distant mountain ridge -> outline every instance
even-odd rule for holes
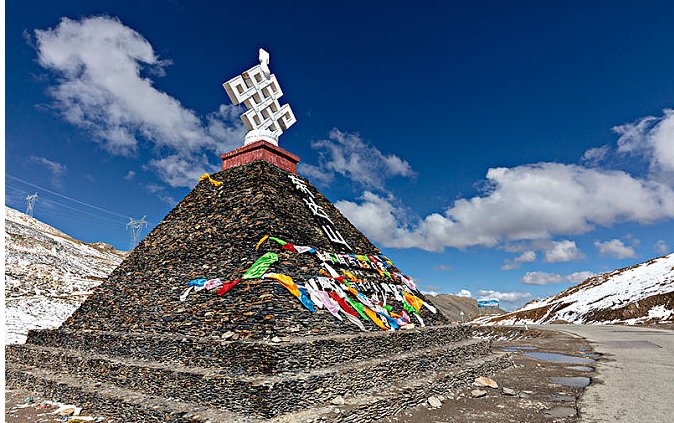
[[[464,312],[463,320],[467,322],[477,317],[488,315],[502,314],[507,312],[499,308],[478,308],[477,302],[474,298],[448,294],[427,294],[435,306],[452,321],[461,322],[462,320],[460,313]]]
[[[494,324],[513,324],[563,322],[581,324],[629,324],[662,323],[674,321],[674,253],[668,255],[652,259],[640,264],[594,276],[575,286],[569,288],[559,294],[537,301],[533,301],[513,312],[489,319],[480,319],[481,323]]]
[[[84,300],[92,288],[100,284],[119,264],[127,253],[101,242],[87,244],[17,210],[5,206],[5,297],[6,343],[21,343],[29,329],[58,327]]]

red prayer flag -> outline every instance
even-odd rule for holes
[[[218,296],[221,296],[225,294],[229,291],[237,284],[242,280],[240,279],[236,279],[236,280],[225,282],[221,288],[216,292]]]
[[[281,248],[287,250],[291,251],[292,252],[297,253],[297,251],[294,246],[294,245],[290,243],[287,243],[283,245],[282,244]]]
[[[331,297],[338,302],[342,309],[343,309],[349,314],[357,318],[359,317],[359,314],[342,298],[334,292],[332,291],[327,292],[329,293],[330,297]]]

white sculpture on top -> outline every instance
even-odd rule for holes
[[[269,69],[269,53],[263,49],[259,49],[259,64],[224,83],[223,86],[233,104],[237,105],[243,103],[248,110],[240,117],[247,128],[248,132],[245,137],[244,146],[257,141],[262,140],[278,146],[278,139],[281,134],[297,121],[293,112],[288,104],[280,105],[278,100],[283,94],[276,78]]]

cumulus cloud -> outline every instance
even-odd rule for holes
[[[595,241],[594,244],[601,256],[608,256],[619,259],[636,257],[636,253],[634,249],[630,246],[626,246],[621,240],[617,239],[613,239],[608,241],[603,242]]]
[[[472,297],[472,292],[466,289],[461,289],[460,291],[454,294],[453,295],[461,297],[465,297],[469,298]]]
[[[149,42],[140,34],[114,18],[100,16],[74,20],[63,18],[55,28],[35,31],[35,45],[40,65],[58,75],[55,84],[48,90],[54,101],[53,106],[71,123],[90,132],[103,149],[114,155],[130,156],[136,154],[142,146],[141,141],[150,142],[159,161],[169,152],[174,152],[173,162],[181,160],[199,168],[195,173],[215,167],[207,160],[201,160],[205,151],[219,153],[240,143],[245,132],[242,124],[230,114],[230,106],[221,106],[219,110],[206,116],[205,122],[193,111],[183,106],[179,100],[157,89],[151,76],[162,76],[169,61],[160,59]],[[171,186],[191,186],[196,182],[185,173],[167,178],[165,172],[158,175]]]
[[[480,290],[477,295],[477,298],[491,298],[499,300],[501,302],[512,303],[520,301],[532,297],[531,293],[525,292],[503,292],[491,290]]]
[[[667,109],[663,111],[663,116],[659,117],[648,116],[632,123],[614,127],[614,131],[620,135],[618,142],[618,152],[643,156],[649,161],[652,171],[656,174],[660,173],[669,174],[674,173],[674,110]]]
[[[502,267],[503,270],[512,270],[517,269],[521,267],[521,263],[530,263],[535,261],[537,256],[535,251],[532,250],[528,250],[523,252],[512,260],[506,260],[505,263]]]
[[[300,164],[300,172],[320,183],[326,183],[332,181],[335,175],[339,174],[349,179],[357,185],[367,189],[384,189],[384,182],[388,179],[395,176],[410,177],[415,174],[408,162],[393,154],[384,154],[380,150],[364,141],[359,134],[352,134],[333,129],[329,134],[328,139],[313,141],[310,145],[319,152],[319,160],[318,165]]]
[[[428,286],[423,287],[421,292],[425,295],[430,296],[435,296],[443,294],[440,290],[440,289],[430,285]],[[452,295],[462,297],[466,297],[470,298],[472,295],[470,291],[465,289],[461,289],[458,293],[452,293],[448,295]]]
[[[554,235],[582,234],[592,230],[598,225],[607,226],[621,222],[649,223],[674,217],[674,192],[669,186],[656,181],[638,179],[623,171],[598,169],[557,163],[539,163],[507,168],[492,168],[487,171],[487,190],[484,194],[468,199],[460,199],[442,213],[433,213],[420,219],[412,225],[405,223],[411,219],[404,210],[394,205],[391,196],[386,198],[367,191],[360,202],[340,201],[335,204],[351,221],[373,239],[386,247],[409,248],[415,247],[430,251],[441,251],[446,247],[493,246],[501,242],[521,240],[547,239]]]
[[[659,254],[666,254],[670,252],[670,248],[666,241],[661,239],[656,242],[654,246],[654,250]]]
[[[136,174],[136,172],[131,170],[125,175],[124,179],[126,180],[130,180],[134,178]]]
[[[522,277],[522,283],[529,285],[537,285],[537,286],[567,282],[576,283],[582,282],[586,279],[595,275],[593,272],[587,271],[578,271],[565,276],[563,276],[558,273],[550,273],[538,271],[528,272]]]
[[[514,259],[515,262],[526,263],[534,262],[536,259],[536,255],[535,251],[533,251],[529,250],[524,252],[520,255]]]
[[[565,277],[567,281],[574,283],[580,283],[593,276],[595,276],[595,273],[588,271],[578,271],[580,272],[575,272],[570,274]]]
[[[538,271],[531,272],[527,272],[522,278],[522,283],[529,285],[544,285],[563,282],[564,278],[560,274],[556,273],[550,273]]]
[[[552,242],[551,248],[545,251],[544,262],[565,262],[582,259],[584,257],[574,241],[566,240],[556,242]]]

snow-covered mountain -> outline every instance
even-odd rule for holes
[[[631,324],[668,322],[674,321],[674,253],[669,255],[653,259],[637,265],[594,276],[554,296],[531,302],[520,309],[491,319],[483,319],[480,323],[497,324],[547,323],[558,321],[573,323],[602,324],[618,323]]]
[[[56,229],[12,208],[5,207],[5,299],[6,343],[23,343],[29,329],[57,327],[73,313],[85,299],[91,289],[100,284],[121,262],[126,254],[105,243],[94,243],[88,244],[75,239]]]

